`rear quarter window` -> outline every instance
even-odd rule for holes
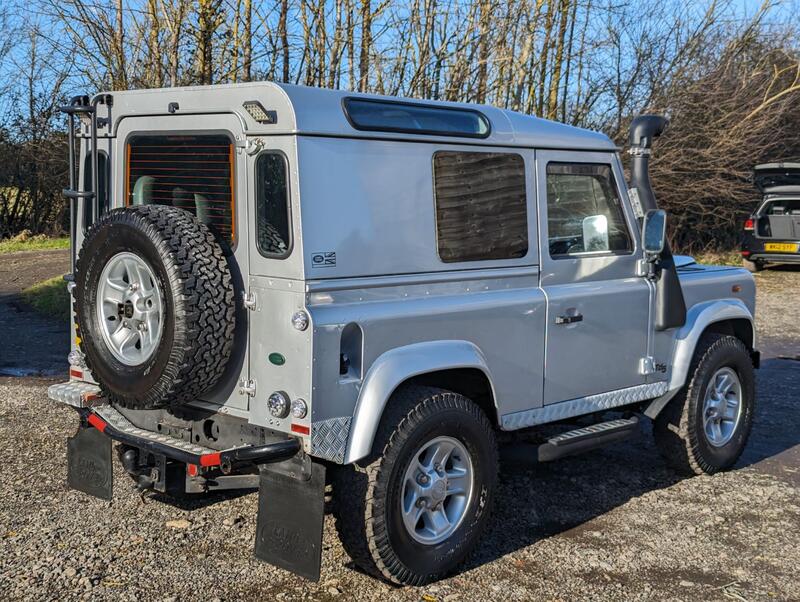
[[[439,256],[445,263],[519,258],[526,255],[528,250],[527,205],[524,161],[521,155],[511,153],[456,152],[442,151],[434,154],[434,186],[436,210],[437,240]]]

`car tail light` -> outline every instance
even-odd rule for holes
[[[751,217],[744,222],[744,230],[747,231],[753,231],[754,229],[754,221]]]

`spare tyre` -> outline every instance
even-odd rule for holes
[[[93,376],[111,402],[134,409],[149,409],[179,405],[196,399],[215,385],[222,375],[232,350],[235,322],[234,288],[226,257],[211,231],[188,211],[166,206],[151,205],[114,210],[101,217],[87,232],[77,261],[75,279],[75,314],[80,347]]]

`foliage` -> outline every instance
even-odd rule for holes
[[[65,227],[67,207],[59,192],[66,180],[64,121],[56,111],[66,91],[82,92],[266,80],[423,98],[485,103],[603,131],[623,147],[629,121],[640,112],[667,112],[673,125],[655,147],[653,180],[660,203],[672,213],[672,246],[684,251],[735,246],[742,218],[752,209],[755,193],[747,178],[754,163],[800,158],[800,49],[796,0],[767,0],[749,16],[736,0],[319,0],[126,0],[33,0],[19,13],[38,15],[9,21],[6,8],[0,5],[0,60],[0,106],[9,107],[0,128],[0,237],[25,229],[48,233]]]
[[[0,241],[0,255],[8,253],[27,251],[34,251],[54,249],[68,249],[70,242],[69,237],[59,237],[55,238],[46,236],[41,234],[37,235],[32,235],[30,230],[25,230],[13,237]]]
[[[24,290],[22,294],[24,301],[30,305],[39,312],[45,315],[66,321],[69,317],[70,303],[69,293],[67,292],[65,280],[59,276],[38,283]]]

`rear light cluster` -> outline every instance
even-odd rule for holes
[[[744,230],[747,231],[754,231],[754,221],[751,217],[744,222]]]

